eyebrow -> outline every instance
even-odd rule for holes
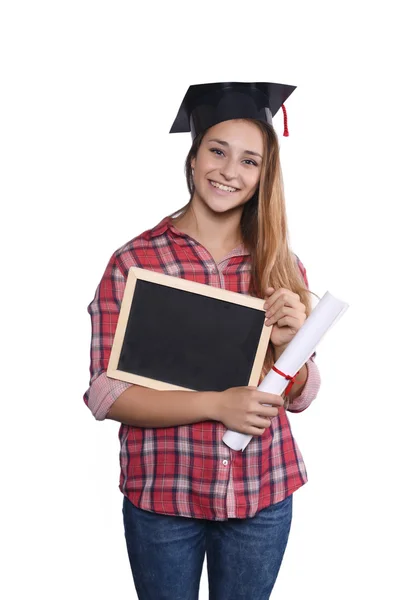
[[[229,147],[229,146],[228,142],[222,140],[216,139],[210,139],[209,142],[216,142],[224,146]],[[249,150],[245,150],[244,153],[249,154],[254,156],[258,156],[261,160],[262,158],[262,157],[259,153]]]

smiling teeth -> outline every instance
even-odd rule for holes
[[[217,183],[213,181],[211,181],[211,183],[213,186],[223,190],[226,191],[232,192],[236,191],[236,188],[234,188],[222,185]]]

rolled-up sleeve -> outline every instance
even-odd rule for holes
[[[90,356],[90,384],[84,395],[84,401],[97,420],[104,420],[113,403],[124,391],[132,385],[115,379],[109,378],[106,373],[110,356],[126,281],[117,263],[117,259],[114,254],[110,260],[98,287],[93,300],[88,307],[92,326]]]
[[[293,399],[288,405],[287,410],[291,412],[301,412],[308,408],[312,402],[317,397],[321,384],[321,379],[318,367],[315,363],[316,352],[315,351],[306,363],[308,373],[306,382],[300,395]],[[294,255],[299,269],[307,289],[309,289],[307,274],[304,266],[296,254]]]

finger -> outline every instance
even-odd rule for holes
[[[267,419],[271,420],[279,415],[279,409],[280,407],[273,406],[269,407],[260,406],[258,410],[257,416],[261,418]]]
[[[284,288],[280,288],[265,301],[264,306],[264,310],[275,310],[278,308],[286,305],[287,306],[295,308],[297,307],[304,306],[301,302],[299,296],[291,291]]]
[[[280,327],[284,326],[285,322],[282,320],[286,317],[290,317],[296,321],[292,322],[298,321],[297,329],[299,329],[304,323],[306,319],[306,313],[300,313],[296,310],[288,307],[284,307],[271,317],[265,319],[265,325],[269,327],[276,324]],[[289,325],[289,322],[285,323]]]
[[[269,418],[258,416],[254,416],[252,420],[250,425],[254,427],[260,428],[260,429],[269,427],[271,424],[271,418]]]
[[[297,332],[299,330],[303,323],[299,318],[291,316],[284,316],[284,317],[278,320],[276,324],[280,327],[286,326],[289,327],[293,329]]]
[[[275,300],[270,298],[274,298],[278,297],[276,295],[275,288],[271,287],[268,287],[266,290],[266,295],[267,297],[265,299],[264,309],[266,308],[267,304],[268,304],[274,301]]]
[[[265,431],[265,427],[261,428],[254,427],[250,426],[249,425],[246,429],[245,433],[248,435],[255,436],[262,436]]]
[[[281,406],[271,406],[267,407],[263,406],[259,406],[257,415],[263,418],[270,419],[278,416]]]
[[[287,306],[283,306],[265,318],[265,324],[269,326],[279,321],[282,317],[286,316],[290,316],[300,318],[298,310]],[[268,311],[270,314],[273,311]]]
[[[284,399],[280,395],[264,392],[259,392],[257,399],[258,403],[264,406],[272,405],[273,406],[283,406],[284,402]],[[258,407],[257,412],[259,409]]]

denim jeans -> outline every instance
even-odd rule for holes
[[[136,508],[125,496],[123,502],[123,517],[128,554],[135,586],[139,600],[198,600],[199,587],[205,553],[207,557],[209,600],[268,600],[276,580],[287,544],[292,518],[292,494],[282,501],[263,509],[251,519],[230,519],[226,521],[214,521],[157,514]]]

